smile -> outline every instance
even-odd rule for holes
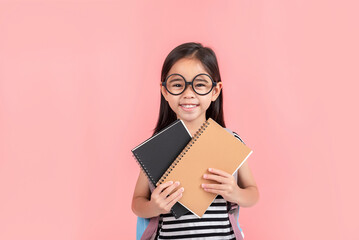
[[[183,104],[185,105],[180,105],[182,109],[186,110],[186,111],[195,109],[198,105],[199,106],[200,105],[188,104]]]

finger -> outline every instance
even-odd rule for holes
[[[173,205],[181,198],[183,194],[182,194],[184,190],[183,187],[179,189],[168,198],[169,202],[167,206],[170,208],[172,208]]]
[[[227,178],[220,176],[212,174],[205,174],[204,173],[203,178],[216,181],[220,183],[229,183],[229,182],[228,178]]]
[[[225,193],[226,192],[221,190],[215,189],[204,188],[205,191],[208,192],[216,194],[221,195],[223,196]]]
[[[215,174],[225,177],[228,177],[226,178],[233,176],[228,173],[222,170],[213,168],[209,168],[208,171]]]
[[[161,197],[166,198],[174,189],[180,185],[180,184],[177,180],[175,183],[165,189],[164,189],[162,193],[160,193]]]
[[[182,193],[184,190],[183,186],[182,188],[180,188],[174,192],[170,195],[165,200],[167,204],[177,197],[178,195],[182,194]]]
[[[173,184],[173,181],[169,181],[164,183],[163,183],[159,185],[154,189],[153,193],[158,194],[162,192],[162,190],[169,186]]]
[[[202,184],[202,186],[201,184],[202,188],[213,189],[220,190],[224,190],[226,189],[226,185],[222,184]]]

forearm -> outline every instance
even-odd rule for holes
[[[147,198],[141,197],[137,197],[133,200],[132,207],[132,211],[139,217],[145,218],[149,218],[154,217],[160,215],[154,209],[154,208],[151,203]]]
[[[259,193],[257,187],[252,186],[244,188],[240,188],[238,185],[238,188],[236,192],[236,198],[235,196],[236,202],[240,207],[250,207],[256,204],[259,199]]]

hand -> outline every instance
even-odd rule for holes
[[[171,194],[171,193],[174,189],[180,185],[179,182],[174,182],[170,181],[161,184],[156,187],[152,193],[150,202],[154,209],[156,213],[160,214],[169,213],[172,207],[182,196],[182,192],[184,191],[183,187],[177,190]]]
[[[238,199],[241,194],[240,193],[241,190],[237,184],[236,180],[235,180],[234,176],[233,176],[226,172],[218,169],[209,168],[209,172],[213,173],[211,174],[204,174],[203,178],[219,182],[216,184],[202,184],[202,187],[205,191],[220,195],[227,201],[235,203],[238,202]]]

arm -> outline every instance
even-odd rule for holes
[[[242,207],[250,207],[256,204],[259,199],[259,194],[258,189],[253,176],[250,169],[247,161],[245,161],[238,171],[238,180],[237,184],[234,177],[228,173],[218,169],[209,170],[210,174],[205,174],[204,178],[213,180],[218,182],[218,184],[203,184],[202,186],[205,191],[211,192],[217,194],[222,195],[225,200],[231,202],[236,203]]]
[[[162,213],[168,213],[172,207],[182,196],[183,188],[181,188],[171,194],[170,194],[179,184],[174,183],[170,182],[163,183],[156,187],[152,193],[150,192],[148,179],[141,170],[135,187],[132,202],[132,211],[138,216],[144,218],[149,218],[160,215]]]
[[[259,198],[259,193],[255,180],[248,164],[247,159],[239,169],[238,172],[238,186],[237,197],[234,197],[238,200],[236,202],[239,206],[244,207],[250,207],[254,205],[258,202]]]
[[[132,202],[132,211],[138,216],[144,218],[148,218],[159,215],[154,211],[153,207],[150,207],[150,195],[151,195],[148,183],[148,180],[145,175],[141,170],[137,180],[134,192]]]

